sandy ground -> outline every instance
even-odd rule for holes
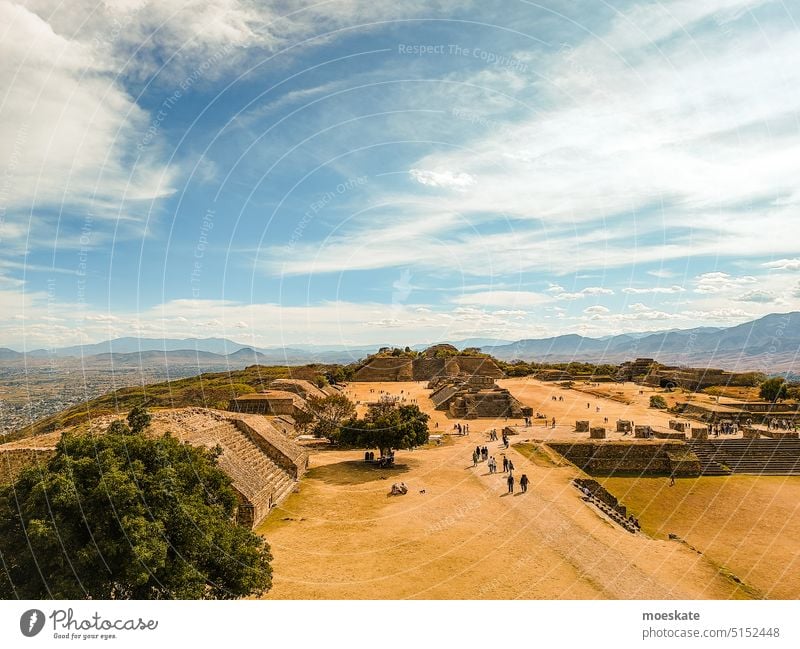
[[[501,461],[503,450],[498,442],[487,443],[485,431],[511,422],[472,419],[470,436],[453,438],[453,444],[397,453],[398,468],[382,471],[362,464],[363,452],[324,451],[312,455],[312,468],[302,480],[299,490],[271,513],[258,531],[267,537],[274,555],[274,586],[269,598],[403,598],[542,599],[645,598],[649,599],[740,598],[759,594],[741,586],[710,559],[683,543],[627,533],[582,501],[570,481],[581,472],[571,465],[557,466],[538,453],[526,458],[515,446],[505,453],[515,463],[517,479],[525,472],[532,481],[527,494],[506,495],[505,475],[489,475],[485,462],[473,469],[470,455],[476,444],[489,444],[491,454]],[[556,419],[569,436],[575,419],[582,418],[588,400],[600,418],[669,417],[636,403],[630,405],[579,394],[527,379],[511,379],[501,382],[524,402]],[[358,384],[348,386],[349,396],[362,403],[379,397],[382,390],[414,400],[432,415],[431,431],[450,431],[454,422],[432,409],[423,383]],[[391,483],[402,480],[410,487],[407,496],[388,497]],[[563,394],[564,402],[551,401],[551,394]]]

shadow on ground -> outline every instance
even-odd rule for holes
[[[389,480],[407,473],[413,465],[413,461],[397,463],[393,468],[379,468],[372,464],[366,463],[360,460],[351,460],[312,468],[305,474],[304,478],[321,480],[329,484],[338,485],[352,485],[381,480]]]

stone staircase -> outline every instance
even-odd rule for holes
[[[696,441],[690,443],[692,449],[699,460],[701,465],[701,475],[708,476],[713,476],[730,475],[732,472],[728,467],[721,464],[722,458],[715,459],[716,454],[716,450],[712,445],[705,442]]]
[[[236,488],[257,508],[268,508],[278,503],[291,492],[295,484],[293,477],[285,470],[277,464],[252,440],[248,434],[240,430],[233,423],[225,421],[204,430],[191,440],[193,444],[202,444],[209,447],[222,446],[223,452],[219,459],[220,466],[232,479]]]
[[[732,473],[762,475],[800,475],[800,440],[794,439],[773,440],[769,439],[731,439],[727,440],[695,440],[688,443],[701,462],[703,475],[727,475]]]

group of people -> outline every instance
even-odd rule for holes
[[[478,466],[479,462],[486,461],[490,474],[497,474],[497,462],[494,456],[489,456],[489,450],[487,446],[476,446],[472,453],[473,467]],[[513,473],[515,468],[512,460],[506,457],[504,453],[502,462],[503,472],[508,474],[506,480],[507,481],[508,493],[514,493],[516,480]],[[522,474],[519,479],[519,485],[522,493],[526,493],[530,481],[526,474]],[[508,448],[508,439],[505,433],[503,433],[503,442],[506,448]]]
[[[477,466],[479,461],[487,461],[489,458],[489,454],[488,447],[484,446],[483,447],[477,446],[473,452],[473,466]]]
[[[519,480],[519,485],[522,493],[526,493],[529,482],[529,480],[526,474],[522,474]],[[513,495],[514,491],[515,479],[513,473],[509,472],[507,479],[508,493]]]
[[[458,431],[458,435],[469,435],[469,424],[455,423],[452,429]]]
[[[777,418],[775,419],[767,419],[766,423],[768,430],[783,430],[796,431],[798,430],[798,426],[796,422],[787,419],[781,418]]]
[[[723,421],[711,425],[710,428],[711,433],[716,437],[723,435],[735,435],[738,431],[738,424],[731,421]]]

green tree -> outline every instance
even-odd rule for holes
[[[142,405],[137,405],[131,409],[127,417],[128,424],[132,433],[137,434],[142,432],[149,427],[151,420],[151,416],[147,410]]]
[[[663,409],[668,409],[668,404],[662,395],[654,395],[650,397],[649,404],[650,408]]]
[[[787,397],[787,388],[783,377],[775,377],[765,380],[760,386],[759,393],[761,398],[768,401],[776,402]]]
[[[366,416],[362,419],[354,418],[342,425],[336,439],[341,445],[363,448],[378,448],[382,456],[395,449],[410,449],[427,443],[429,436],[428,424],[429,416],[421,411],[417,405],[401,405],[396,402],[385,401],[371,406]]]
[[[119,434],[119,426],[103,435],[63,436],[45,470],[27,468],[13,484],[0,487],[0,598],[55,599],[225,599],[262,594],[271,587],[270,550],[264,539],[233,522],[238,500],[227,475],[219,469],[215,461],[219,452],[184,444],[168,434],[156,439],[137,434]]]
[[[306,428],[310,430],[315,437],[335,440],[342,423],[354,417],[356,412],[355,406],[344,394],[335,394],[324,397],[310,397],[307,401],[306,412],[300,417],[301,425],[305,424]]]

